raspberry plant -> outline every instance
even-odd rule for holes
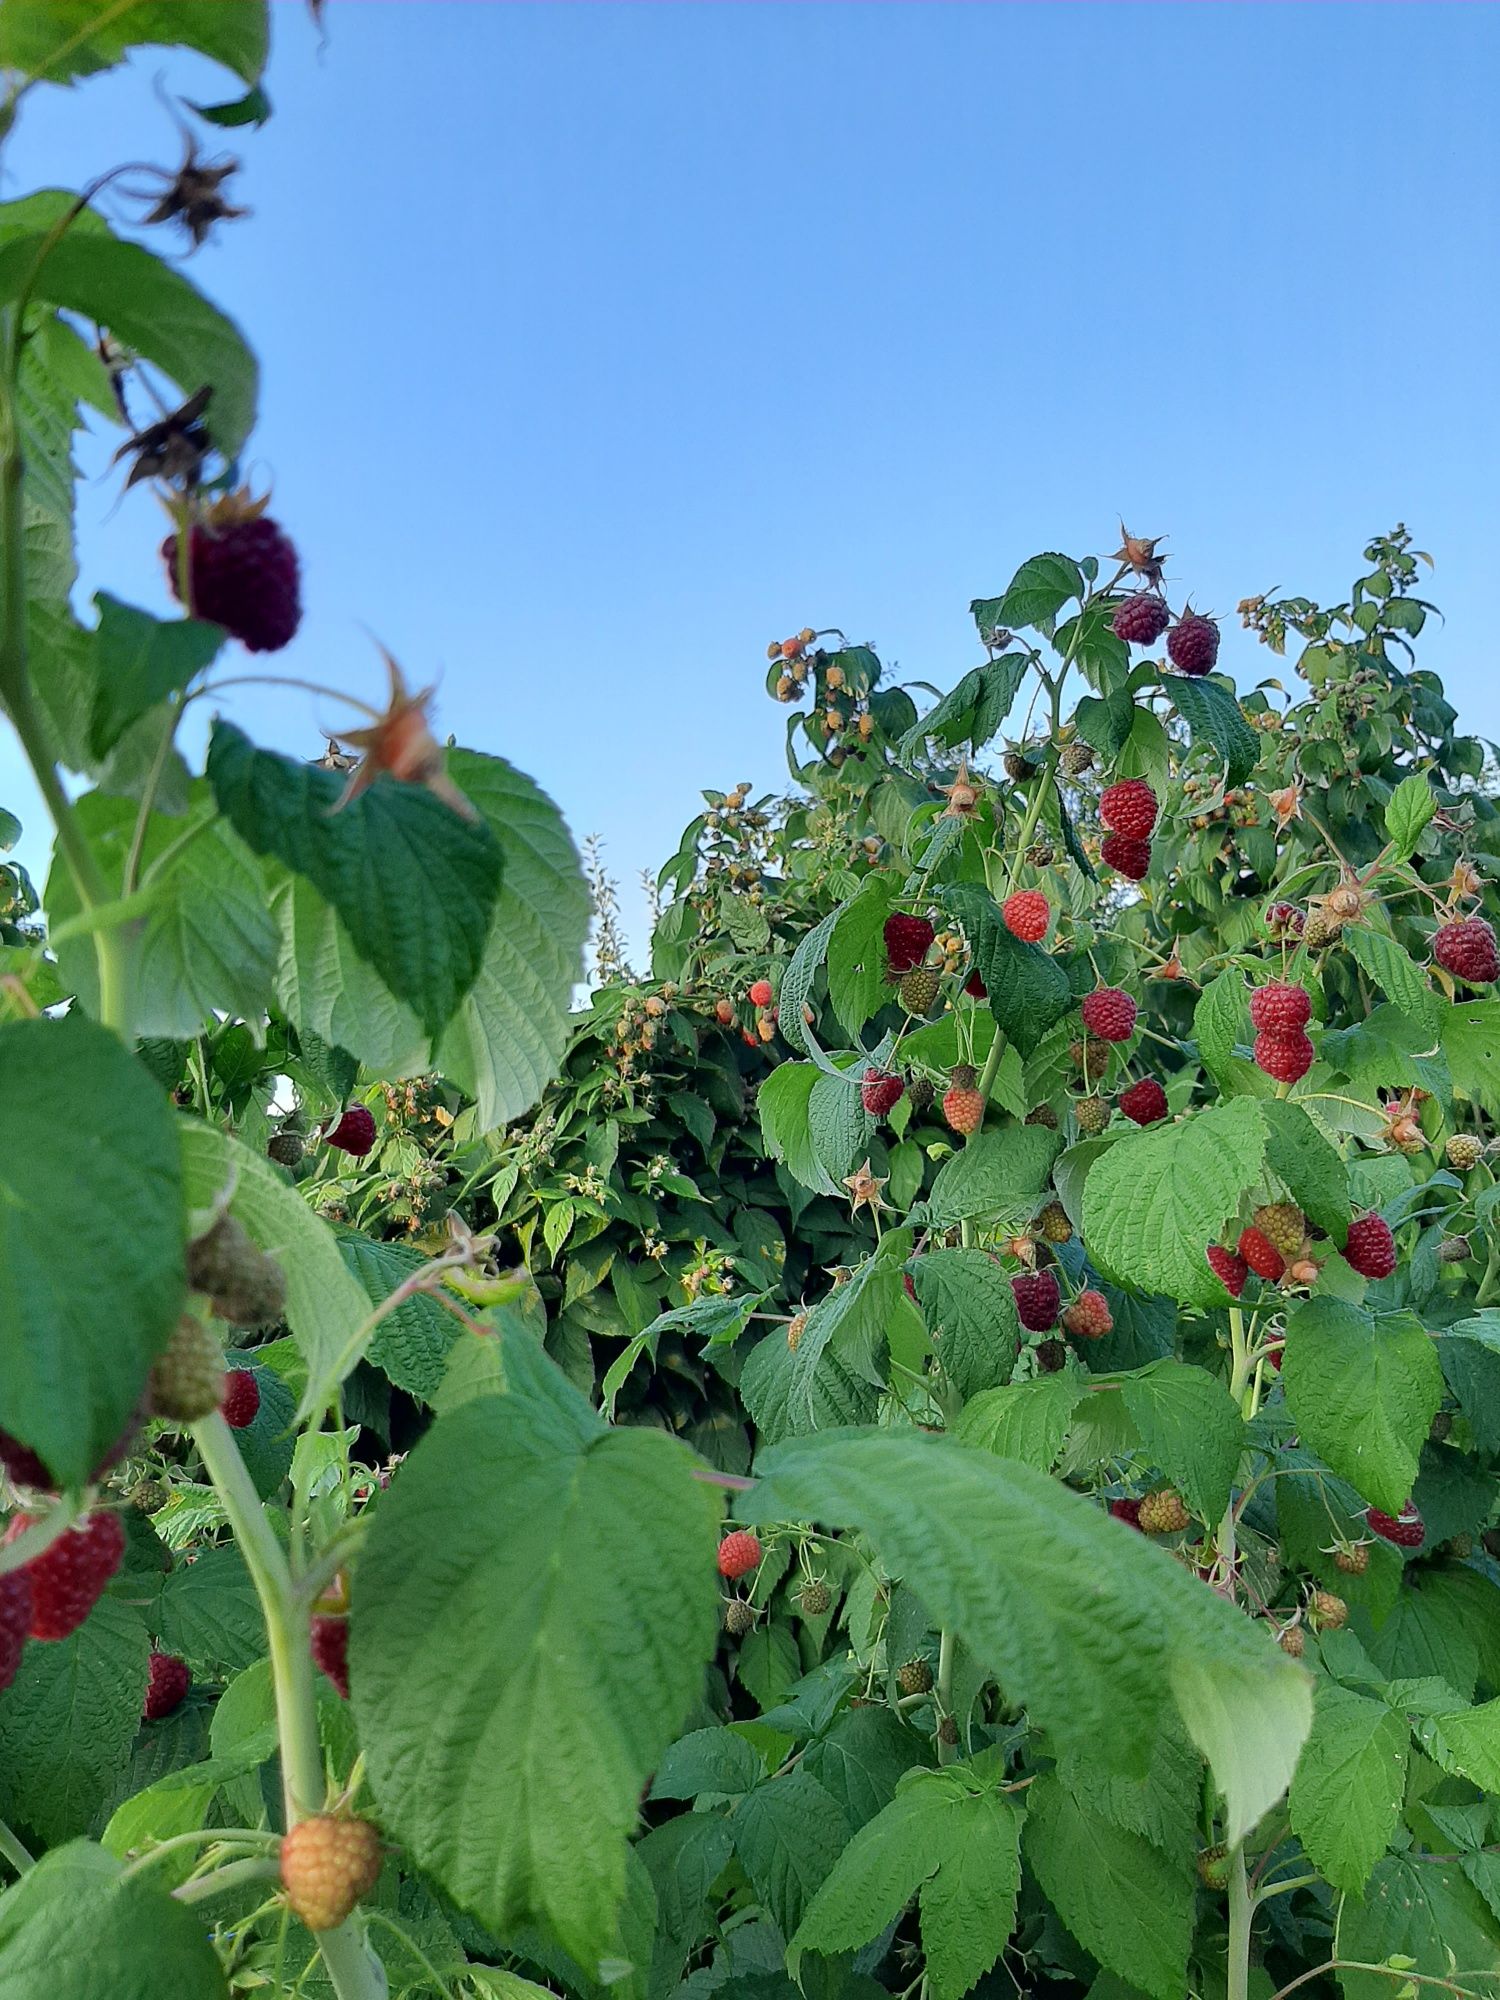
[[[1011,1990],[1068,1995],[1500,1994],[1494,1793],[1500,1789],[1500,1580],[1493,1561],[1500,1293],[1492,879],[1500,832],[1479,749],[1409,653],[1427,615],[1405,531],[1377,541],[1347,603],[1246,599],[1243,626],[1298,671],[1237,698],[1220,622],[1182,599],[1159,542],[1127,534],[1108,560],[1039,554],[975,612],[980,660],[924,710],[868,647],[810,625],[768,648],[768,693],[788,709],[788,796],[713,791],[662,875],[649,978],[612,971],[569,1025],[588,912],[576,856],[551,802],[495,755],[440,747],[402,669],[310,763],[266,753],[221,715],[197,776],[176,748],[183,714],[274,665],[301,602],[293,534],[237,476],[256,401],[251,350],[173,262],[115,232],[94,190],[0,206],[0,696],[56,822],[45,895],[8,869],[0,955],[0,1446],[8,1514],[0,1571],[0,1989],[23,2000],[314,1993],[669,1999],[793,1982],[830,2000]],[[267,24],[253,0],[179,0],[169,9],[5,0],[0,48],[22,100],[166,37],[215,55],[255,91]],[[82,405],[128,426],[120,479],[168,502],[172,596],[190,615],[161,621],[109,594],[73,607],[71,436]],[[232,225],[226,169],[191,151],[160,176],[143,227]]]

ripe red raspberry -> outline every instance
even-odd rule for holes
[[[1112,619],[1112,629],[1115,636],[1128,644],[1143,646],[1154,645],[1170,623],[1170,613],[1163,599],[1154,592],[1147,591],[1134,594],[1126,598],[1117,606]]]
[[[66,1638],[83,1623],[124,1556],[125,1532],[117,1513],[95,1512],[82,1517],[25,1566],[32,1594],[30,1636],[42,1641]],[[2,1539],[7,1545],[16,1541],[36,1517],[17,1513]]]
[[[1253,1052],[1257,1066],[1279,1083],[1292,1084],[1306,1074],[1315,1059],[1315,1052],[1309,1037],[1299,1029],[1283,1034],[1265,1029],[1257,1035]]]
[[[378,1831],[368,1820],[322,1815],[300,1821],[282,1840],[280,1851],[281,1879],[292,1912],[313,1932],[334,1929],[344,1922],[361,1898],[372,1890],[380,1874],[381,1852]]]
[[[1113,1499],[1109,1502],[1109,1512],[1111,1516],[1126,1523],[1130,1527],[1141,1532],[1140,1517],[1141,1503],[1140,1499],[1126,1496]]]
[[[719,1546],[717,1559],[719,1572],[726,1579],[737,1579],[757,1567],[762,1558],[762,1548],[756,1536],[748,1531],[736,1530],[725,1536]]]
[[[1249,1004],[1250,1019],[1257,1030],[1283,1035],[1291,1034],[1305,1028],[1311,1016],[1311,997],[1305,988],[1294,984],[1274,981],[1253,990]]]
[[[1219,627],[1213,620],[1186,608],[1167,636],[1167,651],[1172,662],[1182,673],[1198,678],[1208,673],[1217,661],[1220,639]]]
[[[872,1067],[861,1081],[861,1101],[865,1111],[875,1117],[883,1117],[897,1104],[905,1090],[904,1079]]]
[[[1206,1251],[1206,1258],[1215,1274],[1234,1298],[1242,1296],[1249,1272],[1249,1267],[1244,1258],[1235,1252],[1218,1245],[1209,1245]]]
[[[227,1372],[223,1397],[219,1407],[225,1422],[231,1429],[244,1429],[254,1421],[260,1407],[260,1391],[256,1375],[250,1370],[239,1369]]]
[[[11,1684],[18,1670],[32,1618],[31,1580],[25,1567],[0,1575],[0,1692]]]
[[[1127,1041],[1134,1031],[1137,1013],[1136,1002],[1125,992],[1119,988],[1101,987],[1086,995],[1081,1006],[1082,1017],[1086,1029],[1104,1041],[1117,1043]]]
[[[1371,1212],[1355,1220],[1349,1227],[1343,1254],[1350,1266],[1360,1275],[1372,1280],[1385,1279],[1394,1271],[1396,1261],[1393,1238],[1390,1228],[1378,1214]]]
[[[368,1107],[358,1104],[349,1107],[338,1120],[324,1135],[326,1143],[357,1158],[363,1158],[371,1151],[375,1143],[376,1129],[374,1117]]]
[[[1135,881],[1143,880],[1149,871],[1151,859],[1151,843],[1147,840],[1136,840],[1120,834],[1110,833],[1105,836],[1101,844],[1100,857],[1104,864],[1128,880]]]
[[[760,979],[752,983],[748,991],[749,1002],[759,1008],[769,1008],[773,999],[773,990],[770,980]]]
[[[1108,1304],[1103,1295],[1095,1290],[1089,1289],[1081,1292],[1063,1315],[1063,1324],[1068,1332],[1078,1337],[1089,1339],[1101,1339],[1112,1330],[1114,1324]]]
[[[971,973],[963,988],[964,993],[981,1001],[987,999],[987,989],[983,980],[977,971]]]
[[[314,1662],[328,1678],[342,1697],[347,1698],[349,1693],[348,1658],[348,1619],[344,1616],[315,1615],[311,1620],[310,1635],[310,1650]]]
[[[1008,897],[1002,907],[1002,916],[1006,926],[1014,936],[1025,942],[1036,943],[1045,938],[1050,922],[1051,912],[1046,896],[1037,891],[1022,891]]]
[[[56,1491],[56,1483],[46,1465],[36,1453],[6,1432],[0,1430],[0,1463],[14,1485],[49,1491]]]
[[[1238,1240],[1238,1255],[1264,1281],[1278,1282],[1285,1272],[1285,1262],[1279,1250],[1260,1229],[1250,1225],[1242,1231]]]
[[[887,919],[882,930],[890,975],[897,977],[919,966],[924,960],[935,934],[933,925],[925,918],[896,911]]]
[[[191,1676],[186,1663],[178,1657],[153,1651],[149,1659],[148,1680],[143,1710],[146,1721],[160,1719],[176,1710],[185,1698],[191,1684]]]
[[[1433,936],[1433,954],[1438,964],[1466,984],[1486,984],[1500,979],[1500,960],[1495,933],[1489,923],[1479,917],[1445,924]]]
[[[1050,1270],[1038,1273],[1018,1275],[1010,1280],[1020,1324],[1029,1331],[1044,1332],[1052,1328],[1057,1322],[1061,1301],[1057,1279]]]
[[[978,1130],[983,1121],[986,1100],[976,1087],[977,1073],[970,1065],[958,1065],[953,1069],[950,1086],[942,1100],[944,1116],[951,1129],[966,1136]]]
[[[1148,841],[1156,826],[1159,808],[1157,796],[1149,783],[1141,779],[1128,779],[1113,784],[1102,793],[1099,804],[1100,818],[1106,827],[1132,840]]]
[[[1412,1549],[1420,1547],[1425,1537],[1425,1524],[1412,1502],[1408,1500],[1395,1518],[1373,1507],[1366,1510],[1366,1522],[1370,1531],[1398,1547]]]
[[[1120,1093],[1117,1104],[1124,1115],[1139,1126],[1145,1126],[1166,1118],[1169,1105],[1161,1082],[1154,1078],[1146,1078],[1132,1085]]]
[[[221,625],[252,652],[276,651],[288,644],[298,629],[301,615],[299,565],[295,547],[277,523],[259,511],[265,503],[247,503],[243,496],[228,496],[191,527],[189,537],[191,611],[194,616]],[[173,595],[181,601],[177,534],[165,539],[161,549]]]

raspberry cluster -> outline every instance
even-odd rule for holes
[[[1148,872],[1151,858],[1151,837],[1157,822],[1158,802],[1154,789],[1144,779],[1127,779],[1107,787],[1100,797],[1100,819],[1108,830],[1101,844],[1101,858],[1106,865],[1129,880],[1141,881]]]

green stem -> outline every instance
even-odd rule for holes
[[[1253,1905],[1250,1897],[1243,1854],[1243,1844],[1235,1846],[1231,1862],[1229,1882],[1228,1949],[1226,1976],[1226,2000],[1248,2000],[1250,1960],[1251,1928]]]
[[[236,1861],[180,1886],[171,1892],[175,1900],[189,1904],[207,1900],[250,1881],[276,1879],[279,1875],[279,1860],[267,1857],[253,1857]]]
[[[267,1830],[203,1828],[172,1836],[157,1842],[122,1870],[122,1879],[132,1878],[155,1866],[162,1856],[193,1846],[247,1846],[269,1849],[278,1845],[278,1837]]]
[[[34,1865],[34,1858],[7,1824],[0,1820],[0,1853],[16,1870],[18,1874],[23,1874]]]
[[[940,1720],[937,1744],[938,1763],[945,1766],[955,1761],[958,1753],[957,1744],[947,1741],[941,1725],[952,1721],[952,1689],[955,1647],[953,1631],[945,1626],[940,1633],[939,1659],[936,1689],[936,1697]]]

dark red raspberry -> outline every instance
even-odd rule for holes
[[[720,1543],[717,1558],[719,1573],[727,1579],[737,1579],[757,1567],[762,1558],[762,1548],[755,1534],[737,1529],[726,1535]]]
[[[1130,1120],[1140,1126],[1145,1126],[1166,1118],[1168,1111],[1167,1097],[1161,1084],[1156,1078],[1145,1078],[1120,1093],[1117,1101],[1120,1109]]]
[[[315,1615],[311,1620],[310,1647],[313,1660],[334,1686],[340,1695],[347,1699],[349,1692],[348,1659],[348,1619],[344,1616]]]
[[[1220,640],[1219,627],[1213,620],[1186,608],[1167,636],[1167,650],[1172,663],[1184,674],[1194,677],[1206,675],[1216,663]]]
[[[1157,796],[1149,783],[1141,779],[1128,779],[1113,784],[1102,793],[1099,804],[1100,819],[1106,827],[1132,840],[1148,841],[1155,828],[1159,809]]]
[[[1139,1498],[1119,1497],[1109,1501],[1109,1512],[1111,1516],[1125,1523],[1140,1532],[1140,1511],[1141,1503]]]
[[[1104,864],[1128,880],[1135,881],[1143,880],[1149,871],[1151,859],[1151,843],[1147,840],[1137,840],[1114,832],[1106,835],[1101,843],[1100,856]]]
[[[1037,943],[1045,937],[1050,923],[1051,911],[1046,896],[1037,891],[1022,891],[1008,897],[1002,907],[1002,917],[1006,926],[1015,937],[1028,943]]]
[[[1311,1016],[1311,997],[1305,988],[1294,984],[1274,981],[1252,991],[1249,1004],[1250,1017],[1255,1029],[1281,1035],[1290,1034],[1305,1028]]]
[[[963,988],[964,993],[982,1001],[987,999],[987,989],[983,980],[977,971],[971,973]]]
[[[250,1370],[239,1369],[228,1372],[225,1378],[225,1387],[220,1410],[226,1424],[233,1429],[244,1429],[254,1421],[260,1406],[260,1391],[256,1375]]]
[[[1057,1279],[1050,1270],[1034,1274],[1015,1276],[1010,1280],[1020,1324],[1030,1332],[1046,1332],[1057,1323],[1061,1300]]]
[[[934,927],[928,919],[896,911],[884,923],[883,934],[889,972],[896,977],[921,965],[934,939]]]
[[[1250,1225],[1242,1231],[1238,1240],[1238,1254],[1248,1267],[1265,1281],[1278,1282],[1285,1272],[1285,1261],[1277,1248],[1260,1229]]]
[[[18,1670],[32,1618],[32,1590],[27,1568],[0,1574],[0,1692],[11,1684]]]
[[[1238,1298],[1242,1295],[1249,1272],[1249,1267],[1243,1257],[1223,1246],[1209,1245],[1206,1251],[1206,1258],[1215,1274],[1233,1297]]]
[[[1433,936],[1433,954],[1437,963],[1464,983],[1474,985],[1491,983],[1500,978],[1500,960],[1495,933],[1489,923],[1478,917],[1443,925]]]
[[[48,1468],[36,1453],[6,1432],[0,1430],[0,1462],[11,1481],[18,1486],[55,1492],[57,1486]]]
[[[101,1511],[83,1516],[24,1567],[30,1583],[32,1601],[30,1635],[39,1640],[65,1639],[83,1623],[124,1556],[125,1533],[118,1514]],[[2,1539],[6,1545],[15,1542],[36,1517],[17,1513]]]
[[[1297,1030],[1284,1034],[1265,1030],[1257,1035],[1253,1050],[1255,1063],[1278,1083],[1289,1084],[1298,1081],[1311,1067],[1315,1057],[1314,1045],[1303,1031]]]
[[[1349,1227],[1343,1254],[1350,1266],[1360,1275],[1372,1280],[1385,1279],[1394,1271],[1396,1260],[1392,1232],[1381,1216],[1372,1212],[1354,1220]]]
[[[1272,937],[1300,937],[1303,933],[1306,921],[1304,913],[1292,903],[1285,901],[1277,901],[1271,905],[1265,914],[1266,928]]]
[[[1143,646],[1154,645],[1170,623],[1170,612],[1163,599],[1157,593],[1146,591],[1126,597],[1117,607],[1112,618],[1112,629],[1115,636],[1128,644]]]
[[[189,538],[191,610],[193,616],[221,625],[252,652],[276,651],[288,644],[298,629],[301,617],[299,567],[296,549],[277,523],[257,510],[247,513],[245,500],[238,496],[219,502],[205,519],[192,525]],[[181,601],[177,534],[171,534],[161,546],[172,593]]]
[[[1086,1029],[1104,1041],[1118,1043],[1128,1040],[1134,1031],[1137,1013],[1136,1002],[1122,989],[1101,987],[1086,995],[1081,1006],[1082,1017]]]
[[[1372,1507],[1366,1510],[1366,1523],[1371,1532],[1400,1548],[1413,1549],[1420,1547],[1425,1537],[1425,1525],[1420,1514],[1409,1498],[1396,1518]]]
[[[373,1148],[376,1135],[375,1120],[370,1110],[365,1105],[353,1105],[346,1110],[339,1119],[324,1135],[326,1143],[357,1158],[364,1158]]]
[[[1112,1330],[1114,1324],[1107,1300],[1097,1290],[1087,1289],[1080,1292],[1063,1316],[1063,1323],[1067,1331],[1077,1337],[1089,1339],[1103,1338]]]
[[[191,1675],[186,1663],[179,1657],[152,1651],[149,1660],[148,1680],[144,1704],[144,1716],[147,1721],[161,1719],[176,1710],[185,1698],[191,1685]]]
[[[905,1090],[904,1080],[899,1076],[873,1068],[867,1071],[861,1082],[861,1101],[865,1111],[875,1117],[883,1117],[897,1104]]]

